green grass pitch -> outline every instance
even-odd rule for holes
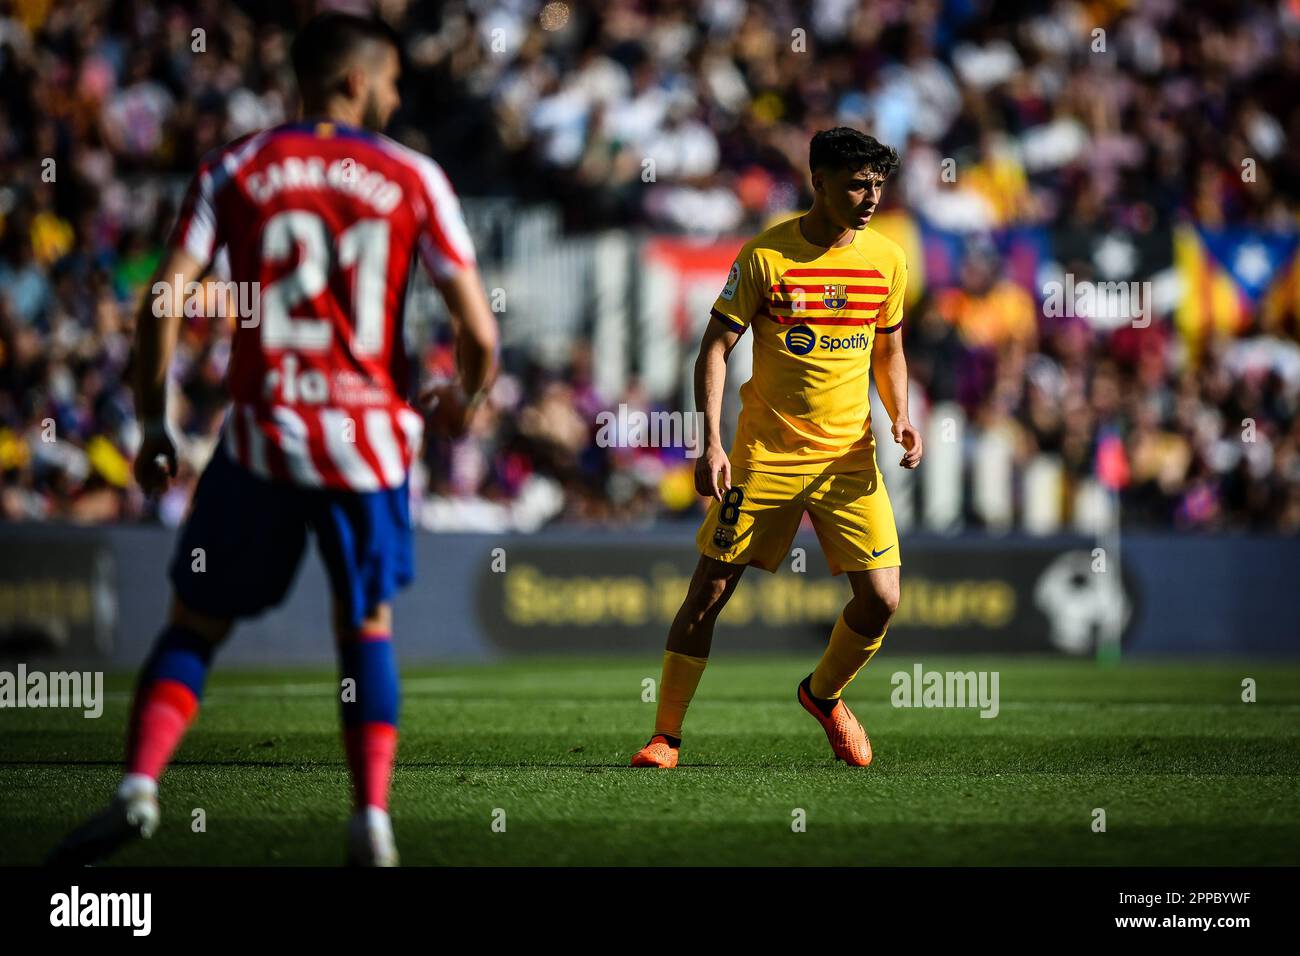
[[[1300,667],[1257,663],[1097,666],[1087,661],[927,658],[926,669],[999,671],[1001,714],[982,720],[975,710],[893,708],[889,675],[915,661],[882,653],[846,695],[872,736],[876,763],[865,771],[834,763],[820,728],[795,703],[795,687],[813,661],[732,656],[719,647],[688,718],[682,766],[672,771],[629,769],[626,761],[651,730],[654,705],[641,701],[643,678],[658,676],[657,660],[518,660],[501,664],[405,669],[402,735],[392,797],[395,827],[404,864],[1112,865],[1294,864],[1300,861]],[[342,861],[349,788],[336,725],[336,685],[330,671],[234,672],[216,668],[197,724],[163,781],[163,824],[154,839],[131,847],[113,861],[133,865],[337,865]],[[66,830],[105,801],[117,779],[130,676],[109,679],[109,700],[98,721],[70,711],[0,711],[0,864],[35,864]],[[1258,703],[1240,701],[1244,677],[1258,681]],[[193,832],[194,808],[205,811],[206,832]],[[1094,808],[1106,813],[1106,832],[1093,832]],[[805,832],[793,829],[796,809],[806,814]]]

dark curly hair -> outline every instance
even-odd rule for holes
[[[899,167],[899,158],[896,150],[881,143],[871,136],[852,128],[842,126],[817,132],[811,139],[809,162],[811,172],[828,168],[838,168],[856,171],[864,167],[887,177]]]

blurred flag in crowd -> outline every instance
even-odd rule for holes
[[[1279,331],[1285,324],[1294,323],[1300,296],[1300,232],[1276,232],[1239,228],[1212,231],[1185,223],[1174,230],[1174,260],[1182,286],[1175,317],[1177,328],[1195,355],[1210,334],[1233,336],[1246,331],[1257,320],[1261,331]]]

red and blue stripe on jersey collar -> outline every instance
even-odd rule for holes
[[[381,134],[362,128],[327,120],[315,119],[286,124],[278,128],[275,132],[286,133],[306,133],[319,138],[356,139],[368,142],[376,142],[381,138]]]

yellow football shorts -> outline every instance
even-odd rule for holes
[[[775,572],[787,558],[804,513],[808,513],[832,573],[900,566],[899,543],[889,496],[877,469],[837,474],[806,475],[760,472],[737,468],[732,473],[732,485],[720,501],[714,500],[696,536],[697,546],[702,554],[727,563],[744,564]]]

